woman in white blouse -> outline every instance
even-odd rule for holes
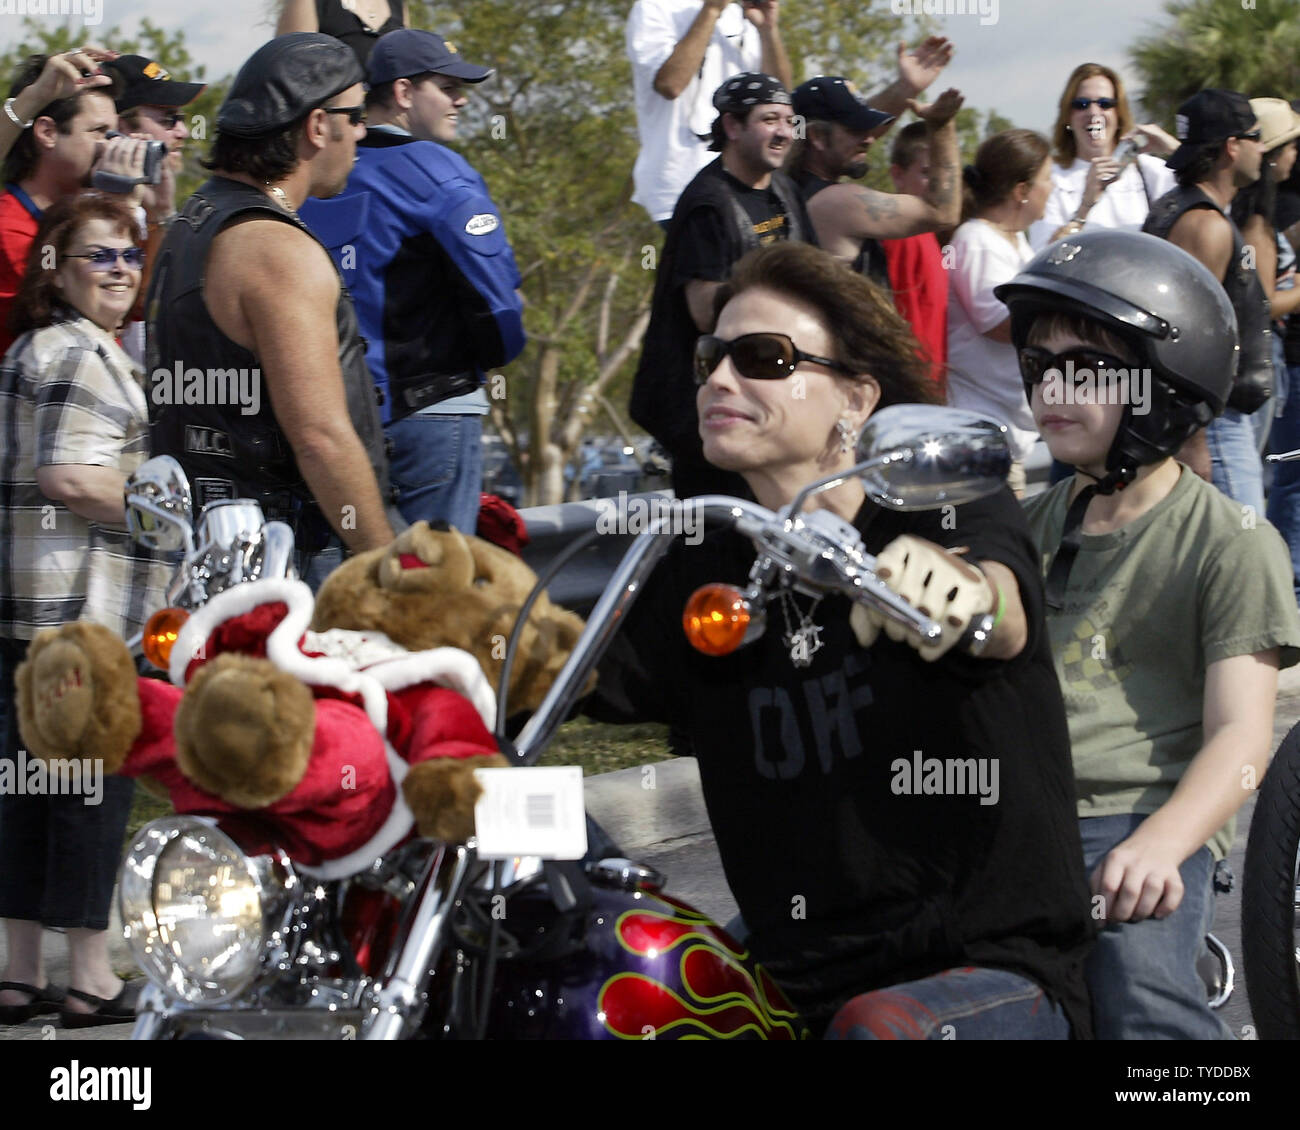
[[[1173,174],[1163,160],[1179,143],[1157,125],[1134,125],[1121,78],[1110,68],[1091,62],[1075,67],[1063,90],[1053,134],[1052,190],[1042,218],[1029,229],[1028,240],[1035,250],[1075,232],[1099,227],[1140,231],[1153,202],[1176,186]],[[1114,159],[1118,142],[1131,137],[1142,151],[1122,165]]]
[[[1032,130],[1012,129],[990,137],[978,149],[974,164],[964,171],[966,186],[962,223],[951,240],[952,268],[949,275],[948,403],[990,415],[1008,425],[1015,462],[1008,483],[1019,497],[1026,485],[1022,463],[1039,438],[1026,398],[1015,351],[1010,341],[1008,309],[992,293],[995,287],[1013,278],[1034,255],[1024,232],[1041,217],[1051,188],[1051,162],[1047,140]]]

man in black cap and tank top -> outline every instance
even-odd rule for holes
[[[383,433],[352,302],[327,251],[301,222],[296,210],[308,196],[330,197],[345,187],[364,128],[363,72],[351,50],[328,35],[296,32],[265,43],[240,69],[218,114],[216,135],[208,165],[214,175],[198,189],[172,223],[155,268],[148,296],[150,399],[154,453],[177,457],[190,479],[197,507],[222,496],[256,498],[269,519],[286,520],[294,529],[300,554],[300,571],[314,587],[346,548],[354,552],[382,546],[394,538]]]

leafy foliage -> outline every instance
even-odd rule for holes
[[[1300,21],[1295,0],[1170,0],[1164,6],[1168,24],[1137,41],[1130,53],[1145,86],[1142,101],[1148,117],[1172,125],[1176,107],[1198,90],[1210,87],[1240,91],[1251,97],[1272,96],[1290,98],[1300,95]]]

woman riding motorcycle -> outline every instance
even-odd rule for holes
[[[706,535],[697,547],[678,542],[653,574],[601,668],[600,684],[584,711],[607,721],[671,720],[689,733],[726,876],[750,932],[747,943],[795,1002],[814,1031],[845,1038],[1064,1038],[1089,1035],[1089,1008],[1081,970],[1093,935],[1072,804],[1073,786],[1063,708],[1042,622],[1042,586],[1025,522],[1009,490],[961,507],[905,514],[878,507],[855,477],[811,500],[857,528],[891,588],[943,624],[944,635],[933,647],[838,597],[814,602],[789,590],[769,612],[770,631],[727,658],[697,654],[674,628],[691,593],[704,582],[743,582],[753,559],[752,545],[731,532]],[[821,251],[800,243],[779,243],[747,255],[718,294],[716,332],[697,343],[698,408],[705,455],[714,465],[742,473],[761,505],[782,508],[810,481],[854,465],[854,439],[873,412],[888,405],[929,400],[929,383],[906,325],[871,284]],[[994,612],[997,626],[979,658],[956,647],[972,618]]]

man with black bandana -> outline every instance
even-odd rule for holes
[[[195,192],[172,224],[155,269],[148,298],[150,395],[154,452],[176,456],[189,475],[198,506],[218,497],[254,497],[270,518],[290,522],[298,541],[301,574],[312,584],[340,558],[343,545],[355,552],[386,545],[396,536],[386,506],[391,494],[377,403],[352,303],[325,248],[300,221],[296,210],[308,196],[329,197],[344,189],[364,129],[363,72],[351,50],[328,35],[298,33],[276,38],[259,49],[240,69],[221,108],[209,166],[215,174]],[[229,383],[210,379],[214,371],[252,371],[258,407],[211,393],[229,390]],[[194,369],[208,378],[194,398],[175,394]]]
[[[747,72],[725,81],[712,96],[718,115],[712,126],[710,149],[721,155],[699,172],[682,193],[670,223],[659,266],[650,322],[632,391],[630,414],[666,448],[673,460],[672,485],[678,498],[713,493],[749,496],[740,476],[716,469],[704,460],[698,429],[692,361],[695,339],[714,325],[713,297],[734,263],[754,247],[784,239],[816,242],[809,216],[795,184],[779,170],[794,136],[790,94],[776,77]]]

